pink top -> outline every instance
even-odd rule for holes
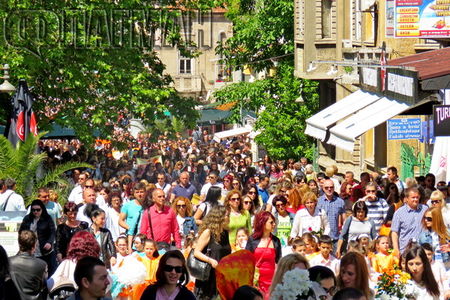
[[[161,287],[157,289],[156,298],[156,300],[174,300],[175,298],[178,294],[180,290],[180,288],[178,287],[176,287],[175,291],[169,296],[166,291],[163,287]]]

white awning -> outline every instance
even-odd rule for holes
[[[352,152],[354,149],[354,142],[356,138],[372,128],[405,111],[411,107],[408,104],[384,97],[371,104],[361,109],[356,113],[336,125],[330,129],[330,136],[327,142],[345,150]]]
[[[380,96],[361,90],[359,90],[329,106],[306,120],[307,125],[304,133],[318,139],[324,141],[326,137],[327,130],[331,125],[357,111],[367,106],[380,99]]]
[[[213,139],[217,141],[218,142],[220,142],[221,139],[250,133],[253,129],[253,128],[249,126],[244,126],[246,127],[241,127],[215,133]]]

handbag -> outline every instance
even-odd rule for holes
[[[191,276],[192,276],[198,280],[202,281],[206,281],[209,278],[212,266],[208,263],[200,260],[195,257],[194,254],[195,249],[191,249],[186,264],[187,264],[187,268]],[[210,250],[211,249],[208,249],[206,255],[209,256]]]

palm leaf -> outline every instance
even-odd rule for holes
[[[9,170],[15,165],[15,150],[12,146],[8,139],[4,136],[0,134],[0,177],[2,178],[6,178],[5,174]]]
[[[53,170],[49,170],[42,179],[38,180],[36,184],[37,187],[45,187],[51,184],[52,183],[57,182],[62,175],[66,172],[73,169],[84,168],[93,168],[93,166],[89,164],[85,163],[73,162],[69,162],[56,166]]]
[[[39,134],[39,135],[35,137],[34,135],[30,134],[27,138],[24,143],[19,143],[18,146],[17,168],[19,168],[19,170],[24,170],[27,166],[32,156],[36,154],[37,146],[39,139],[47,132],[44,132]]]

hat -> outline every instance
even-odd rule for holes
[[[358,239],[358,240],[362,238],[366,238],[371,239],[369,235],[364,233],[362,234],[360,234],[357,239]]]

